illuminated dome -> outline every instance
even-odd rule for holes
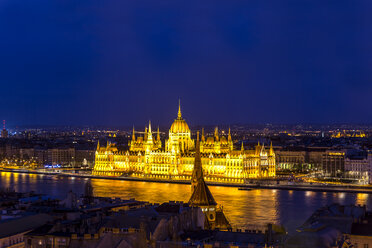
[[[179,107],[177,119],[176,118],[171,126],[170,131],[172,133],[186,133],[190,132],[189,126],[188,125],[184,119],[182,118],[180,104]]]
[[[173,122],[172,126],[171,124],[170,132],[175,133],[183,133],[190,132],[190,130],[186,121],[181,118],[182,119],[178,119],[178,118]]]
[[[194,148],[194,143],[192,139],[191,138],[191,132],[188,125],[184,119],[182,117],[180,103],[179,106],[178,113],[177,117],[172,124],[169,131],[169,138],[166,143],[166,151],[183,152],[187,151]]]

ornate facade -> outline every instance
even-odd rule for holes
[[[150,123],[143,136],[138,136],[133,128],[132,138],[129,144],[129,150],[125,151],[118,151],[115,145],[109,143],[105,146],[97,145],[95,159],[94,174],[119,176],[132,174],[138,177],[180,179],[189,180],[192,174],[194,165],[195,143],[191,136],[191,132],[187,123],[182,117],[181,111],[181,107],[179,106],[177,117],[171,126],[168,137],[163,147],[158,128],[156,135],[152,132],[151,123]],[[206,180],[224,182],[243,182],[244,179],[273,177],[276,175],[275,166],[275,154],[271,145],[267,150],[264,145],[259,144],[252,150],[245,150],[243,146],[239,150],[234,150],[230,129],[227,136],[221,136],[216,127],[213,137],[205,137],[203,130],[200,142],[200,149],[201,161]]]

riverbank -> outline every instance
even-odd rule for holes
[[[372,194],[372,187],[365,186],[351,185],[312,185],[294,184],[290,185],[276,184],[266,184],[258,182],[253,184],[235,183],[213,182],[207,181],[206,183],[211,186],[234,187],[240,189],[264,189],[296,191],[330,192],[339,193],[357,193]],[[32,170],[1,168],[0,172],[20,173],[33,174],[46,175],[58,177],[69,177],[102,179],[111,180],[121,180],[132,181],[147,182],[160,183],[183,184],[190,184],[190,180],[176,180],[168,179],[148,178],[128,177],[122,176],[118,177],[106,176],[102,176],[87,174],[71,173],[51,172],[47,172]]]

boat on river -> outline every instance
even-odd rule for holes
[[[239,187],[238,190],[244,190],[248,191],[252,190],[252,188],[244,187]]]

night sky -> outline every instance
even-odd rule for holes
[[[184,117],[190,125],[248,123],[372,123],[372,0],[233,0],[227,1],[127,0],[0,0],[0,119],[6,119],[10,126],[41,125],[68,125],[145,126],[149,119],[156,125],[169,125],[176,116],[178,101],[180,97]]]

